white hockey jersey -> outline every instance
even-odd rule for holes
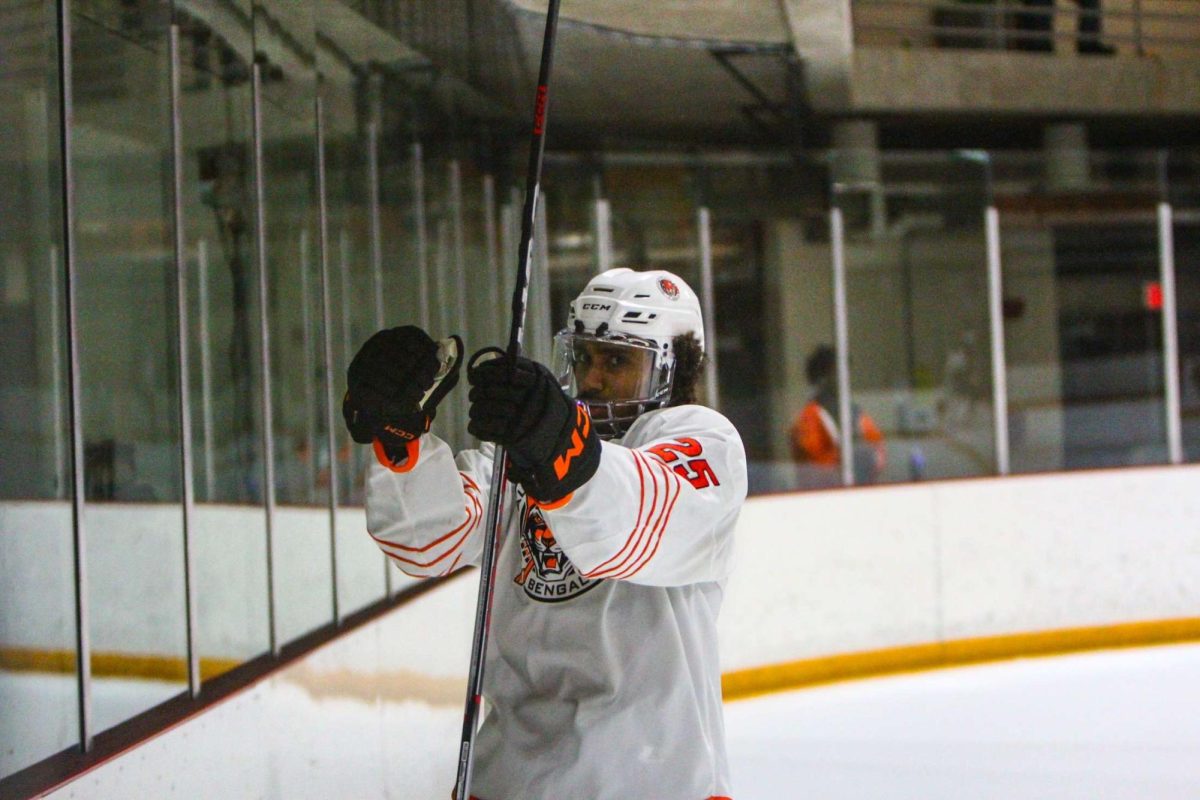
[[[517,486],[498,557],[492,623],[483,682],[488,709],[477,739],[472,794],[481,800],[707,800],[731,795],[725,749],[716,622],[732,560],[734,527],[747,491],[745,451],[737,431],[723,415],[702,406],[681,406],[643,414],[619,443],[603,442],[599,469],[587,483],[553,508],[527,503]],[[440,576],[480,559],[492,464],[492,446],[461,452],[455,460],[445,442],[426,433],[417,458],[400,472],[375,464],[369,477],[367,507],[370,534],[407,574]]]

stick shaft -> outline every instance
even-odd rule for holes
[[[501,510],[507,487],[505,479],[507,455],[503,447],[496,445],[485,526],[473,639],[455,796],[461,800],[469,800],[475,738],[482,705],[482,690],[487,642],[490,629],[492,600],[494,595],[496,565],[503,522]],[[507,354],[514,359],[521,354],[528,290],[529,266],[533,244],[533,234],[543,158],[549,94],[549,83],[560,0],[549,0],[538,78],[519,248],[517,276],[512,297],[512,314]]]
[[[547,20],[542,50],[534,112],[534,123],[531,136],[525,197],[521,221],[521,236],[518,251],[519,260],[516,283],[513,290],[511,323],[508,350],[510,357],[518,356],[522,347],[528,292],[529,262],[532,256],[533,238],[544,150],[546,121],[549,99],[549,83],[557,24],[559,0],[550,0],[547,12]]]

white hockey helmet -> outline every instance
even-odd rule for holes
[[[611,269],[593,278],[571,304],[566,328],[555,336],[553,368],[565,391],[587,403],[597,432],[606,439],[622,435],[640,414],[666,404],[670,399],[675,372],[675,337],[691,333],[704,350],[704,331],[699,299],[689,286],[675,274],[661,270],[638,272],[625,268]]]

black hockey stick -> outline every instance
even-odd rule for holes
[[[506,490],[505,481],[507,455],[504,448],[496,445],[494,452],[491,486],[485,527],[473,640],[456,785],[456,797],[460,800],[469,800],[475,738],[481,709],[485,657],[490,626],[496,560],[502,525],[502,501]],[[537,199],[539,193],[548,103],[548,89],[560,0],[549,0],[537,85],[518,258],[516,281],[512,297],[512,316],[507,352],[509,358],[514,359],[521,354],[528,290],[529,262],[532,251]]]

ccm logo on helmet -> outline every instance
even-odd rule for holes
[[[613,309],[610,304],[596,303],[584,303],[581,310],[606,311]]]
[[[679,297],[680,291],[677,285],[672,281],[666,278],[659,279],[658,285],[660,289],[666,296],[672,300],[677,300]]]

